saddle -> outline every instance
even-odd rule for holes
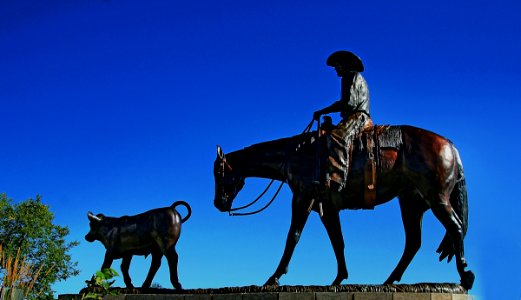
[[[370,126],[364,127],[358,138],[358,141],[353,144],[353,147],[358,147],[359,153],[357,153],[365,156],[365,163],[363,167],[364,183],[364,196],[363,201],[360,205],[362,209],[374,209],[376,198],[377,175],[380,168],[380,157],[379,153],[381,148],[399,148],[402,142],[401,132],[397,126],[379,125]],[[351,149],[353,155],[354,149]]]
[[[357,198],[350,204],[352,209],[374,209],[375,204],[379,170],[383,169],[382,168],[380,149],[385,148],[389,148],[400,149],[402,142],[401,130],[399,126],[380,125],[374,125],[369,118],[360,131],[353,139],[349,146],[342,142],[342,138],[336,138],[331,143],[332,137],[331,132],[326,132],[328,139],[328,144],[330,148],[324,156],[317,152],[317,159],[319,166],[316,170],[315,178],[320,178],[320,173],[324,171],[326,186],[329,188],[334,181],[336,187],[348,186],[348,180],[361,180],[363,185],[363,197]],[[331,169],[325,170],[320,167],[320,165],[326,165],[326,162]],[[349,158],[349,163],[344,159]],[[339,177],[338,174],[345,174]],[[327,146],[324,142],[323,147]]]

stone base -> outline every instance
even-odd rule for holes
[[[120,293],[116,296],[105,296],[103,300],[301,300],[407,300],[472,300],[472,296],[468,295],[466,290],[459,285],[451,284],[415,284],[413,285],[350,285],[328,286],[274,286],[262,287],[256,286],[213,289],[196,289],[179,291],[166,289],[115,289]],[[82,295],[60,295],[58,300],[80,300]]]

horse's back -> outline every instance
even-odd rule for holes
[[[367,135],[371,134],[378,138],[378,142],[379,146],[384,147],[399,148],[411,138],[415,140],[419,137],[424,137],[431,140],[436,139],[446,141],[450,143],[450,140],[437,133],[422,128],[409,125],[375,125],[363,131],[362,135]]]

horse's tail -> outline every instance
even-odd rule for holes
[[[174,211],[176,207],[180,205],[185,206],[187,210],[187,214],[183,219],[182,217],[181,223],[183,223],[187,221],[190,218],[191,214],[192,214],[190,205],[184,201],[175,201],[171,206],[171,207]]]
[[[457,181],[450,195],[450,203],[454,211],[461,222],[463,237],[465,237],[468,226],[468,200],[466,184],[462,164],[459,153],[454,145],[452,147],[457,169]],[[441,261],[447,257],[447,262],[450,262],[455,253],[455,252],[451,237],[446,233],[436,252],[440,254],[439,260]]]

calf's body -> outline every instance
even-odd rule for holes
[[[98,240],[105,246],[106,251],[102,269],[110,267],[114,259],[122,259],[121,270],[126,287],[133,287],[128,271],[132,256],[137,255],[153,255],[150,269],[142,287],[149,288],[155,275],[161,264],[163,254],[167,259],[170,272],[170,280],[174,288],[182,289],[178,279],[177,267],[178,263],[178,255],[175,249],[181,230],[181,226],[191,215],[191,208],[185,201],[177,201],[169,207],[155,209],[133,216],[126,216],[117,218],[105,216],[101,214],[95,215],[89,212],[88,217],[90,221],[90,231],[84,238],[90,242]],[[188,212],[183,219],[175,208],[179,205],[185,206]]]

